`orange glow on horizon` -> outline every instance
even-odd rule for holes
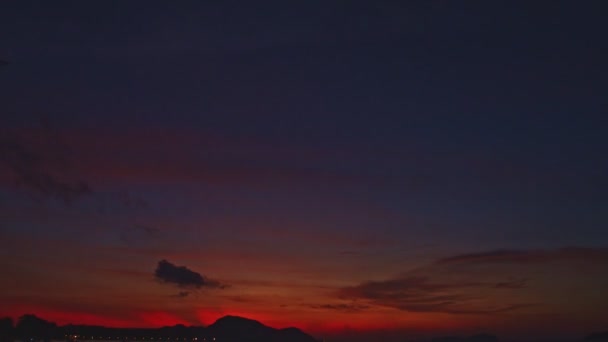
[[[155,311],[153,312],[143,312],[139,315],[141,319],[145,322],[145,326],[161,327],[166,326],[174,326],[179,324],[187,326],[193,324],[177,316],[167,312],[163,311]]]

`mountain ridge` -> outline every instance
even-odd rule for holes
[[[32,315],[23,315],[15,327],[11,327],[10,332],[2,333],[0,337],[0,341],[4,341],[4,337],[18,337],[22,340],[32,339],[36,340],[49,341],[53,339],[78,341],[99,340],[118,340],[122,341],[152,339],[158,340],[203,341],[242,342],[319,342],[315,338],[299,329],[294,327],[290,327],[278,329],[266,325],[256,320],[244,317],[228,315],[220,318],[208,326],[186,326],[181,324],[156,328],[117,328],[100,326],[68,324],[61,326]]]

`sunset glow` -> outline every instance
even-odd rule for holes
[[[590,334],[608,330],[608,182],[608,134],[606,116],[607,56],[605,2],[533,2],[367,1],[241,2],[237,5],[199,1],[11,1],[0,9],[0,116],[0,317],[8,332],[27,313],[63,326],[69,324],[120,327],[210,326],[224,316],[246,317],[277,329],[295,327],[319,339],[337,342],[423,342],[441,336],[497,335],[503,341],[580,341]]]

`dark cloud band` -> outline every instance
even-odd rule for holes
[[[183,288],[225,288],[226,286],[217,281],[206,278],[199,273],[191,270],[184,266],[177,266],[164,259],[158,262],[157,267],[154,274],[156,279],[164,283],[173,284]]]

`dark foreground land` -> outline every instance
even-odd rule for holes
[[[219,319],[208,327],[176,325],[171,327],[153,328],[113,328],[100,326],[78,325],[71,325],[59,326],[52,322],[47,321],[30,314],[20,317],[16,325],[13,325],[13,321],[9,318],[0,319],[0,342],[11,342],[17,340],[25,342],[63,340],[67,342],[88,341],[122,341],[197,342],[321,342],[297,328],[274,329],[254,320],[235,316],[226,316]],[[429,342],[500,342],[499,338],[490,334],[480,334],[472,336],[463,337],[453,336],[432,338]],[[584,342],[608,342],[608,331],[591,334],[580,341]]]
[[[80,341],[93,340],[138,341],[149,340],[164,341],[190,341],[242,342],[246,341],[251,342],[318,342],[318,340],[296,328],[277,329],[266,326],[259,322],[244,318],[232,316],[224,316],[208,327],[178,325],[170,327],[154,328],[112,328],[99,326],[71,325],[59,326],[52,322],[46,321],[33,315],[25,315],[19,319],[18,323],[13,327],[11,319],[3,319],[0,324],[0,342],[12,341],[16,339],[23,341],[44,341],[57,340]]]

